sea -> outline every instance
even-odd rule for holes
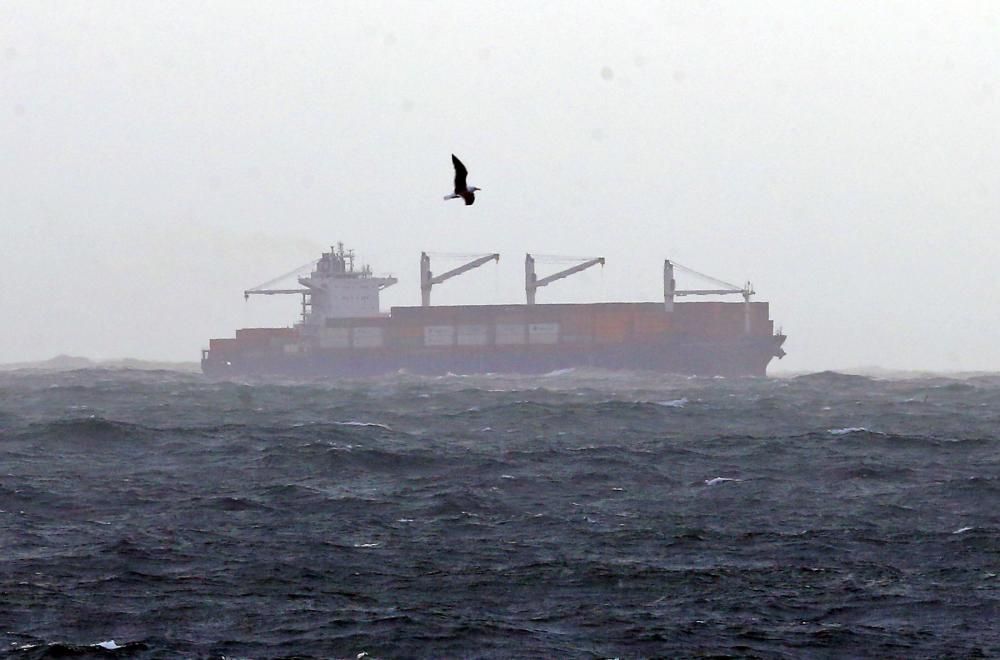
[[[0,373],[0,658],[963,658],[1000,657],[1000,374],[864,376],[829,372],[775,377],[730,379],[566,370],[539,376],[420,377],[404,374],[369,380],[317,382],[214,382],[192,371],[85,369],[62,372],[24,370]]]

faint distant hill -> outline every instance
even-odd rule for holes
[[[94,360],[84,357],[61,355],[42,361],[0,364],[0,371],[19,370],[64,371],[93,368],[108,369],[165,370],[191,372],[200,372],[200,364],[195,362],[165,362],[140,360],[128,358],[111,360]]]

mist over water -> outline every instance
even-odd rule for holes
[[[993,656],[999,653],[996,551],[1000,536],[997,434],[1000,417],[1000,378],[994,375],[891,379],[824,373],[773,379],[704,379],[568,370],[534,378],[405,376],[353,382],[267,383],[212,382],[192,373],[91,370],[0,373],[0,645],[14,658],[109,655],[121,657],[356,657],[648,657],[652,656],[887,657]]]

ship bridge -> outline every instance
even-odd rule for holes
[[[327,319],[377,317],[381,316],[379,295],[382,290],[396,283],[397,279],[391,276],[375,276],[369,265],[355,266],[356,258],[353,250],[345,250],[342,242],[321,255],[320,259],[259,286],[244,291],[244,296],[265,295],[297,294],[302,296],[302,314],[301,325],[306,331],[325,327]],[[281,281],[296,275],[308,268],[313,268],[307,276],[297,277],[297,282],[302,288],[285,289],[271,287]]]

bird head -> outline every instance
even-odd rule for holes
[[[478,187],[473,186],[468,189],[473,192],[477,191],[481,191],[482,189]]]

